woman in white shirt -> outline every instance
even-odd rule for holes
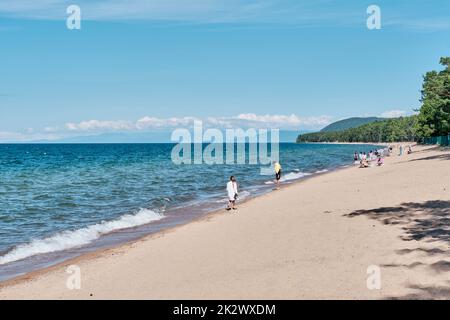
[[[235,210],[237,210],[236,205],[235,207],[236,200],[238,196],[238,186],[236,180],[234,176],[232,176],[231,175],[230,180],[227,184],[227,185],[228,205],[226,209],[228,211],[232,209]]]

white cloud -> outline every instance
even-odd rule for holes
[[[252,113],[246,114],[241,114],[236,117],[237,119],[247,121],[251,123],[259,124],[263,124],[266,126],[291,128],[303,126],[310,127],[315,127],[327,125],[331,122],[331,117],[327,116],[313,117],[300,117],[294,114],[288,115],[259,115]]]
[[[108,121],[92,120],[85,121],[78,123],[67,123],[65,126],[67,130],[74,131],[98,131],[107,130],[107,131],[111,130],[115,131],[124,130],[130,130],[134,127],[132,123],[127,121]]]
[[[192,126],[195,120],[202,121],[205,127],[229,128],[234,127],[242,127],[292,129],[296,130],[300,128],[316,128],[327,125],[331,122],[331,117],[326,116],[316,117],[300,117],[296,115],[259,115],[252,113],[242,114],[232,117],[210,117],[203,119],[192,117],[182,117],[160,118],[146,116],[134,122],[121,120],[110,121],[90,120],[77,123],[66,123],[65,128],[70,131],[87,132],[124,131],[135,131],[157,129],[170,129],[180,127],[187,127]]]
[[[70,122],[61,127],[55,126],[48,126],[40,130],[29,128],[21,132],[0,132],[0,142],[11,142],[15,141],[20,142],[38,140],[54,140],[82,135],[92,135],[111,132],[121,132],[158,131],[171,130],[178,128],[191,128],[196,120],[203,122],[204,128],[215,128],[219,129],[234,128],[239,128],[246,129],[251,128],[260,129],[264,128],[269,129],[292,130],[319,129],[331,123],[332,118],[328,116],[308,117],[301,117],[295,114],[287,115],[260,115],[251,113],[228,117],[208,117],[203,119],[195,117],[181,117],[161,118],[146,116],[135,121],[123,120],[89,120],[76,123]]]
[[[79,0],[75,3],[82,8],[82,18],[87,19],[101,20],[138,19],[184,21],[208,21],[221,19],[241,19],[246,16],[251,15],[272,6],[275,2],[271,0],[181,0]],[[74,1],[64,0],[2,0],[0,3],[0,13],[25,18],[52,19],[60,19],[66,17],[66,8]]]
[[[82,12],[82,19],[89,20],[140,20],[163,21],[176,21],[200,23],[237,23],[235,22],[293,24],[307,26],[329,26],[344,25],[361,26],[365,18],[365,8],[360,6],[357,0],[350,1],[319,0],[174,0],[26,0],[0,0],[0,16],[30,19],[60,20],[67,18],[66,9],[71,4],[80,5]],[[420,9],[416,6],[412,6],[407,2],[389,5],[389,9],[383,10],[383,26],[391,26],[420,31],[450,30],[450,24],[445,14],[450,6],[442,0],[438,6],[442,13],[437,15],[435,11],[436,4],[432,1],[425,2]]]
[[[0,141],[23,141],[24,137],[24,135],[20,133],[10,132],[1,132],[0,130]]]
[[[44,128],[44,132],[48,133],[52,133],[60,131],[59,130],[59,128],[57,127],[52,127],[48,126]]]
[[[137,121],[134,126],[136,130],[153,129],[168,128],[172,128],[182,126],[187,126],[193,123],[193,121],[199,119],[192,117],[186,117],[178,118],[174,117],[166,119],[162,119],[153,117],[146,116],[138,120]]]
[[[331,21],[335,23],[346,23],[351,19],[354,23],[359,21],[360,12],[341,8],[336,13],[336,6],[324,7],[320,4],[329,4],[329,0],[301,1],[261,0],[78,0],[74,3],[81,7],[82,19],[93,20],[142,20],[165,21],[178,21],[203,23],[262,22],[300,23],[309,25]],[[68,5],[74,4],[73,0],[0,0],[0,15],[12,17],[35,19],[63,19],[67,18],[66,9]]]
[[[28,128],[23,132],[8,132],[6,131],[0,132],[0,143],[8,143],[19,142],[25,142],[39,140],[55,140],[60,138],[61,136],[58,135],[41,133],[37,132],[35,133],[36,130],[29,130],[32,128]]]
[[[386,118],[396,118],[404,116],[408,115],[407,114],[407,112],[402,110],[388,110],[390,111],[386,111],[381,114],[381,117]]]

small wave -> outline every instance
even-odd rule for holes
[[[148,209],[142,209],[135,214],[122,215],[119,219],[111,221],[106,221],[77,230],[60,232],[53,236],[47,238],[34,240],[26,244],[19,245],[0,258],[0,265],[24,259],[35,255],[65,250],[89,244],[103,235],[117,230],[135,227],[159,220],[164,217],[160,214]]]
[[[306,173],[302,172],[301,173],[299,169],[294,169],[295,172],[291,172],[281,177],[280,182],[283,182],[292,180],[296,180],[311,175],[311,173]],[[264,182],[265,185],[271,185],[275,183],[273,180],[269,180]]]
[[[239,193],[239,199],[242,200],[243,200],[249,197],[252,194],[248,191],[243,191]]]
[[[280,179],[281,182],[293,180],[295,180],[311,175],[311,173],[297,172],[291,172],[287,174]]]
[[[324,169],[322,170],[317,171],[314,173],[318,174],[321,173],[325,173],[329,171],[330,170]]]

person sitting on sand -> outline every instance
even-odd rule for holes
[[[366,153],[363,153],[362,158],[360,162],[360,168],[365,168],[369,167],[369,161],[368,161]]]
[[[384,161],[381,155],[378,157],[377,164],[378,166],[382,166],[384,163]]]
[[[368,161],[367,160],[367,159],[363,160],[361,162],[361,168],[368,168],[370,166]]]
[[[276,161],[274,161],[274,169],[275,173],[276,189],[278,190],[279,188],[281,176],[281,171],[282,169],[280,163]]]
[[[228,211],[232,209],[235,210],[237,210],[236,205],[236,201],[238,197],[238,186],[236,180],[234,176],[232,176],[231,175],[230,180],[227,184],[228,204],[228,205],[226,209]]]
[[[410,144],[408,148],[407,154],[412,154],[412,149]]]

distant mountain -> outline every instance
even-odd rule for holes
[[[329,143],[338,142],[361,143],[388,143],[405,141],[417,141],[418,137],[417,130],[418,118],[417,114],[412,116],[386,119],[373,121],[360,126],[339,131],[329,131],[304,134],[300,135],[297,139],[297,143]]]
[[[372,117],[364,117],[366,118],[358,117],[352,117],[354,118],[350,118],[338,121],[331,124],[322,129],[320,132],[336,132],[358,127],[363,125],[377,121],[381,121],[385,120],[384,118]]]
[[[95,135],[90,135],[70,137],[56,140],[40,140],[32,141],[31,143],[83,143],[174,143],[171,140],[171,131],[150,131],[146,132],[126,132],[106,133]],[[297,131],[279,130],[279,138],[281,143],[290,142],[295,142],[299,134],[304,134],[312,131]]]
[[[65,138],[54,140],[44,140],[34,141],[31,143],[66,143],[70,144],[85,143],[163,143],[170,142],[171,132],[161,131],[163,132],[128,132],[106,133],[94,135],[77,136]]]

